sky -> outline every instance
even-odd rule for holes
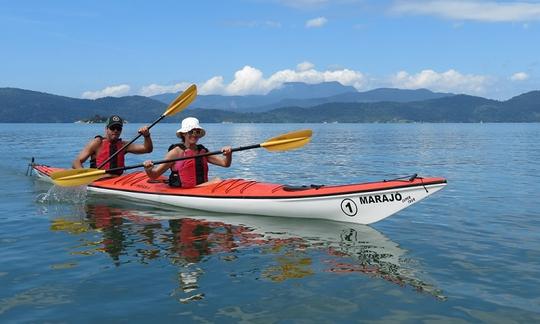
[[[362,91],[383,87],[410,89],[426,88],[438,92],[462,93],[500,100],[505,100],[530,90],[540,90],[540,1],[420,0],[226,0],[169,1],[115,0],[71,1],[58,0],[12,1],[0,0],[0,87],[15,87],[72,97],[92,99],[108,96],[143,95],[147,96],[184,90],[189,84],[196,83],[200,94],[242,95],[265,94],[287,82],[317,83],[327,81],[338,81]]]

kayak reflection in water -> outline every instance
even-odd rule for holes
[[[208,163],[224,167],[230,167],[232,160],[232,149],[230,146],[222,147],[223,156],[219,157],[214,155],[161,164],[154,168],[153,162],[150,159],[144,162],[145,171],[149,178],[156,179],[168,169],[172,169],[169,178],[169,185],[173,187],[191,188],[197,186],[202,186],[214,183],[221,180],[216,178],[208,182]],[[188,117],[183,120],[181,124],[181,128],[176,132],[177,136],[182,139],[182,143],[174,144],[169,147],[169,152],[165,155],[165,160],[187,157],[209,152],[202,144],[197,144],[198,140],[206,134],[205,130],[200,126],[198,119],[192,117]]]
[[[90,157],[90,167],[95,168],[108,169],[125,166],[124,159],[125,153],[131,153],[138,154],[151,153],[153,149],[153,145],[148,126],[141,127],[138,131],[144,138],[144,144],[138,144],[132,143],[123,151],[116,153],[119,150],[126,144],[120,137],[123,126],[123,120],[120,116],[112,115],[107,120],[105,130],[105,136],[98,135],[85,146],[72,163],[73,169],[79,169],[83,168],[83,163]],[[112,159],[103,165],[102,164],[110,158],[113,154],[117,154]],[[124,171],[118,170],[113,174],[121,175]]]
[[[209,272],[226,274],[235,280],[254,278],[278,283],[293,280],[316,280],[315,276],[326,274],[353,275],[357,274],[387,281],[402,287],[410,287],[441,300],[447,299],[436,286],[423,280],[421,265],[408,256],[408,252],[372,227],[334,222],[315,221],[307,222],[284,219],[279,222],[263,217],[206,215],[202,219],[195,215],[179,218],[178,211],[124,209],[90,202],[82,219],[54,219],[51,225],[52,231],[62,231],[75,235],[83,235],[82,244],[78,244],[70,254],[93,256],[97,252],[105,252],[110,256],[114,265],[118,266],[135,261],[142,264],[168,260],[177,267],[178,285],[172,294],[182,302],[190,302],[204,298],[205,290],[210,289],[200,284],[202,278]],[[101,232],[101,237],[96,241],[95,236],[86,234],[93,229]],[[226,270],[214,269],[211,265],[227,263]]]

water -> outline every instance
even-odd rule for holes
[[[328,322],[355,321],[390,322],[538,322],[540,318],[540,214],[539,190],[540,128],[537,124],[326,124],[314,125],[208,124],[204,144],[212,151],[224,145],[242,146],[259,143],[282,133],[303,128],[314,129],[313,142],[301,150],[274,154],[261,149],[236,153],[231,169],[212,167],[210,176],[247,178],[295,185],[310,184],[335,184],[382,180],[410,174],[447,177],[449,184],[443,191],[371,227],[331,222],[213,214],[153,205],[123,199],[86,195],[85,190],[50,190],[50,186],[25,175],[26,165],[33,156],[39,163],[66,167],[90,137],[102,132],[102,125],[52,124],[4,124],[0,126],[2,187],[0,221],[0,320],[4,322],[147,322],[151,321],[230,322]],[[155,146],[154,153],[146,156],[129,155],[127,164],[136,164],[148,158],[162,159],[168,145],[175,141],[176,124],[159,124],[152,130]],[[123,138],[130,139],[139,125],[126,125]]]

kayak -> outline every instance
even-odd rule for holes
[[[100,194],[111,195],[205,211],[224,213],[316,219],[320,219],[361,224],[370,224],[386,218],[440,190],[447,184],[446,179],[439,177],[429,177],[425,178],[415,175],[405,178],[375,182],[341,185],[324,185],[292,186],[241,179],[228,179],[205,186],[186,189],[170,187],[164,177],[151,181],[144,172],[134,172],[111,178],[104,178],[93,182],[86,187],[89,192]],[[35,164],[31,168],[40,179],[51,182],[50,173],[64,169]]]

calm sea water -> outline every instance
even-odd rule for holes
[[[1,146],[0,245],[0,322],[147,322],[151,321],[228,322],[334,322],[349,321],[394,322],[482,322],[499,323],[540,321],[540,128],[538,124],[329,124],[305,125],[283,124],[208,124],[204,143],[211,151],[225,145],[240,146],[254,144],[288,131],[306,128],[314,129],[313,142],[301,150],[273,154],[262,149],[236,153],[231,169],[212,167],[212,176],[237,177],[291,184],[334,184],[381,180],[412,174],[447,177],[449,185],[437,194],[381,222],[366,227],[332,222],[215,214],[137,203],[116,198],[89,196],[82,190],[51,190],[51,186],[24,175],[31,156],[39,163],[66,167],[89,138],[102,132],[102,125],[56,124],[1,124],[0,131]],[[136,164],[148,158],[162,159],[178,125],[160,124],[151,129],[156,149],[148,156],[129,155],[128,164]],[[139,125],[126,125],[123,138],[131,139]]]

